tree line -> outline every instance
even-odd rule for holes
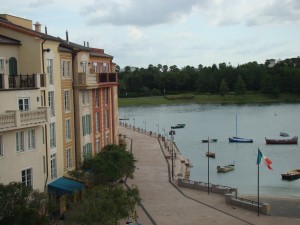
[[[223,95],[227,93],[233,92],[237,94],[242,94],[247,91],[257,93],[263,93],[277,96],[282,92],[300,94],[300,57],[275,62],[275,60],[266,60],[264,64],[259,64],[255,61],[240,65],[236,67],[226,63],[214,64],[211,66],[205,67],[199,64],[197,68],[190,66],[186,66],[180,69],[176,65],[170,66],[158,64],[157,67],[151,64],[146,68],[133,68],[126,66],[124,70],[119,72],[119,96],[123,97],[127,96],[134,97],[152,95],[170,94],[184,92],[219,94]]]

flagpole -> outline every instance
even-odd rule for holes
[[[257,213],[259,217],[259,163],[257,163],[258,169],[258,183],[257,181],[258,185],[257,190],[258,195],[257,196],[257,205],[258,203],[257,208]],[[259,153],[259,148],[258,150],[258,155]]]

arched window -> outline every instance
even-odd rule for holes
[[[16,75],[18,74],[17,63],[17,59],[15,57],[11,57],[9,60],[9,75]]]

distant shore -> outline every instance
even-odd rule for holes
[[[207,94],[199,94],[185,93],[183,94],[172,95],[156,96],[143,97],[131,98],[118,98],[119,107],[132,106],[170,105],[175,104],[264,104],[296,103],[300,103],[300,95],[290,94],[286,93],[284,94],[280,94],[277,98],[270,95],[261,94],[253,93],[249,93],[242,95],[229,94],[223,96],[219,95]]]

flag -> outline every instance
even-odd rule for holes
[[[272,170],[271,166],[270,166],[272,163],[272,161],[267,157],[261,153],[260,149],[258,149],[257,161],[257,165],[260,165],[262,160],[262,158],[264,162],[268,168],[268,169]]]

